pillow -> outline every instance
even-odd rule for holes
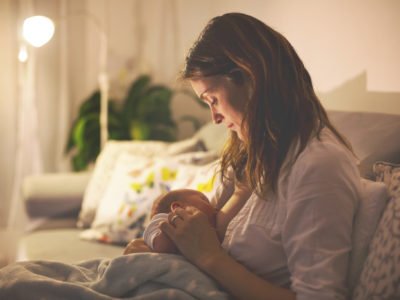
[[[355,112],[333,111],[328,111],[329,118],[335,126],[351,143],[356,154],[360,160],[359,169],[362,177],[374,180],[374,176],[372,166],[374,162],[382,160],[394,163],[400,163],[400,144],[399,140],[400,124],[400,115],[394,115],[382,113],[366,112]]]
[[[354,291],[353,300],[378,299],[400,299],[400,201],[400,165],[396,165],[388,163],[378,162],[373,167],[377,180],[385,182],[389,191],[390,199],[380,221],[371,243],[368,255],[361,274],[360,279]]]
[[[134,238],[141,236],[147,222],[147,218],[154,200],[162,193],[173,189],[194,187],[196,181],[199,186],[204,180],[206,186],[209,180],[205,178],[194,180],[205,169],[195,164],[203,164],[217,159],[217,155],[213,152],[193,152],[195,153],[177,155],[166,158],[144,158],[124,153],[118,158],[108,186],[99,204],[91,229],[83,231],[80,238],[110,243],[125,244]],[[209,189],[204,193],[208,196]]]
[[[351,289],[354,287],[359,277],[368,253],[368,246],[378,225],[379,221],[388,199],[388,193],[385,184],[381,182],[376,182],[364,179],[361,180],[363,191],[363,196],[359,204],[359,207],[355,218],[353,238],[353,247],[351,257],[349,276],[349,282]]]
[[[85,191],[81,209],[78,219],[77,226],[81,228],[86,228],[90,226],[95,217],[97,207],[104,194],[105,190],[108,185],[111,175],[115,167],[115,163],[119,156],[123,153],[133,154],[139,156],[148,157],[152,157],[156,155],[159,157],[200,150],[204,148],[198,138],[191,138],[179,142],[169,143],[157,141],[108,141],[105,147],[101,152],[96,161],[92,176]]]
[[[118,158],[113,172],[110,181],[100,202],[91,229],[84,231],[81,235],[82,239],[96,240],[108,243],[125,243],[138,236],[142,233],[145,221],[154,199],[164,191],[169,190],[168,183],[174,179],[176,172],[176,166],[169,162],[163,162],[158,159],[147,158],[123,153]]]
[[[193,180],[189,185],[189,189],[190,188],[197,190],[205,194],[209,200],[212,205],[220,210],[225,203],[233,193],[234,189],[234,180],[228,180],[224,185],[221,180],[219,170],[220,162],[219,160],[213,162],[206,166],[201,167]],[[227,177],[232,178],[234,172],[229,172]]]

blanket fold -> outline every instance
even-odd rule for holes
[[[118,257],[111,259],[96,259],[85,261],[75,264],[69,264],[52,261],[32,261],[15,263],[0,269],[0,300],[24,300],[43,299],[56,300],[73,299],[98,300],[121,299],[144,300],[167,299],[204,299],[219,300],[229,299],[228,295],[219,289],[215,282],[196,267],[181,256],[171,254],[137,253]]]

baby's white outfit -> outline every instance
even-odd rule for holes
[[[154,240],[160,233],[161,235],[161,231],[159,228],[159,223],[163,221],[168,221],[168,214],[166,213],[159,213],[154,215],[145,229],[143,234],[143,238],[146,244],[153,250],[154,248]]]

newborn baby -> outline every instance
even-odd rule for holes
[[[208,218],[210,223],[214,228],[216,225],[216,210],[210,203],[207,197],[202,193],[195,190],[186,189],[177,190],[171,191],[157,198],[154,203],[150,214],[151,220],[144,232],[143,238],[145,242],[154,252],[165,253],[180,253],[169,237],[159,229],[159,223],[163,221],[168,221],[168,214],[174,211],[177,207],[184,208],[190,206],[195,207],[204,213]],[[178,216],[175,216],[170,220],[173,224]]]

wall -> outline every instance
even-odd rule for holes
[[[214,16],[227,12],[236,11],[254,15],[284,34],[294,46],[302,58],[312,77],[316,88],[325,106],[330,109],[372,111],[400,113],[400,59],[397,53],[400,53],[400,1],[392,0],[355,0],[351,1],[341,0],[328,1],[310,0],[301,1],[285,0],[251,0],[247,1],[235,0],[162,0],[130,0],[113,0],[113,2],[88,0],[85,7],[101,20],[108,33],[110,45],[109,60],[110,74],[115,77],[123,66],[129,61],[134,72],[150,72],[156,81],[174,85],[186,53],[208,20]],[[85,94],[96,87],[98,43],[92,29],[86,23],[85,66]],[[204,120],[209,120],[208,112],[199,108],[195,103],[181,96],[176,96],[173,103],[173,108],[176,119],[189,112]],[[192,131],[185,123],[180,123],[181,138],[190,135]],[[75,91],[83,88],[75,86]]]
[[[393,113],[400,113],[400,41],[400,1],[392,0],[377,1],[371,0],[359,0],[347,1],[343,0],[327,1],[312,0],[298,1],[289,0],[271,1],[254,0],[246,1],[183,1],[179,1],[181,30],[183,45],[187,48],[206,20],[215,15],[231,11],[237,11],[247,13],[259,18],[285,35],[298,51],[310,73],[313,79],[315,87],[327,108],[345,110],[375,111]]]

